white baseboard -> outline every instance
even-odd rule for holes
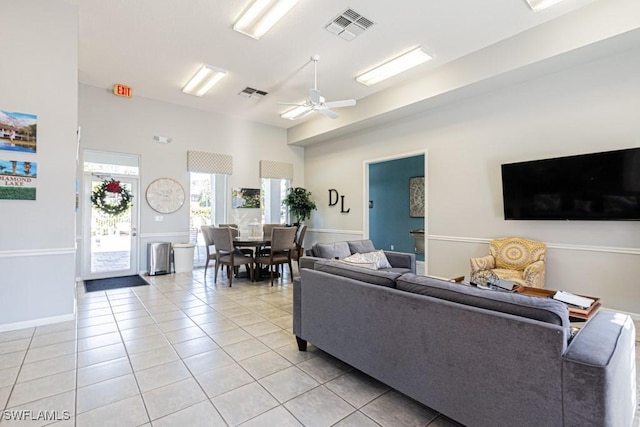
[[[46,318],[42,318],[26,321],[0,325],[0,332],[3,332],[21,329],[36,327],[51,324],[75,320],[76,318],[75,314],[66,314],[68,315],[55,316]]]

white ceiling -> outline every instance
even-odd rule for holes
[[[312,54],[319,54],[318,87],[327,100],[350,98],[362,99],[374,93],[420,77],[460,58],[573,11],[596,0],[567,0],[541,12],[533,13],[524,0],[404,0],[386,1],[354,0],[347,2],[336,0],[303,0],[259,41],[232,30],[232,23],[252,0],[78,0],[80,17],[79,52],[79,78],[81,83],[109,89],[116,83],[132,86],[134,95],[208,111],[216,112],[284,128],[295,126],[301,122],[281,119],[279,115],[290,107],[278,105],[278,101],[303,102],[313,84],[313,66],[307,64]],[[355,82],[355,76],[415,46],[421,46],[435,57],[433,61],[372,87]],[[376,23],[353,41],[346,41],[323,29],[329,21],[349,7]],[[182,86],[205,63],[229,70],[229,75],[202,98],[181,93]],[[247,86],[268,92],[267,96],[259,100],[248,99],[237,94]]]

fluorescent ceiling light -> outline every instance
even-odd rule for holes
[[[293,108],[289,110],[282,114],[281,113],[281,118],[290,120],[294,120],[303,116],[311,112],[312,108],[308,106],[302,105]]]
[[[203,65],[199,70],[189,81],[182,90],[185,93],[197,96],[202,96],[223,78],[227,75],[227,71],[219,68],[208,65]]]
[[[398,74],[432,59],[433,58],[420,47],[418,47],[369,71],[357,77],[356,80],[361,83],[367,85],[372,85]]]
[[[562,1],[563,0],[526,0],[531,9],[535,12],[536,12],[554,5]]]
[[[233,26],[234,30],[258,40],[291,9],[297,4],[299,0],[254,0],[250,7],[242,14]]]

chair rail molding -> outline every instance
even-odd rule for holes
[[[37,249],[20,250],[8,251],[0,251],[0,258],[28,257],[39,256],[46,256],[69,255],[76,255],[76,248],[70,247],[68,248],[59,248]]]
[[[577,251],[584,251],[606,253],[626,254],[635,255],[640,255],[640,248],[610,247],[606,246],[588,245],[565,244],[561,243],[549,243],[545,242],[548,248],[553,249]],[[494,239],[488,238],[480,238],[456,236],[428,235],[428,240],[467,243],[478,243],[487,244]]]
[[[322,234],[336,234],[357,235],[361,236],[363,235],[363,231],[359,230],[349,230],[327,229],[319,229],[309,228],[306,232],[310,232]]]
[[[139,234],[140,238],[154,238],[175,237],[190,237],[190,232],[188,231],[184,231],[186,232],[176,232],[154,233],[143,233]]]

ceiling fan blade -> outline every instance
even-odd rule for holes
[[[313,104],[320,104],[321,102],[321,98],[320,91],[316,89],[310,89],[310,102]]]
[[[324,109],[318,109],[314,110],[332,119],[336,119],[338,116],[338,114],[331,110],[326,108],[322,108]]]
[[[345,99],[347,100],[343,100],[324,102],[324,106],[328,108],[334,108],[351,107],[356,105],[356,100],[354,99]]]

